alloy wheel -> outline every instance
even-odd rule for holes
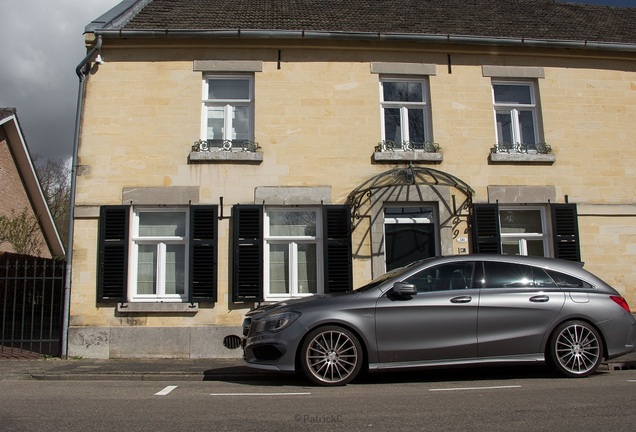
[[[361,349],[358,341],[351,333],[344,329],[336,328],[321,329],[309,336],[303,350],[303,367],[309,379],[321,385],[343,385],[355,378],[361,367]]]
[[[569,376],[586,376],[594,372],[600,363],[602,352],[602,347],[600,339],[596,331],[586,323],[580,322],[571,322],[559,328],[553,343],[553,354],[555,365],[560,371]]]

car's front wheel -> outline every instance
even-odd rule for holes
[[[553,367],[561,374],[568,377],[584,377],[593,374],[601,363],[603,350],[603,342],[597,330],[588,323],[581,321],[568,321],[557,327],[550,338],[547,355]]]
[[[345,385],[354,379],[360,371],[363,363],[363,355],[361,345],[358,339],[350,330],[337,326],[324,326],[311,331],[306,337],[299,353],[300,366],[305,376],[311,381],[319,385],[328,386]]]

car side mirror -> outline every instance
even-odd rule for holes
[[[410,283],[400,282],[395,282],[391,289],[391,292],[400,296],[409,296],[417,294],[417,289],[415,285]]]

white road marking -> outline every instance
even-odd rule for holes
[[[167,395],[175,389],[178,387],[176,386],[167,386],[162,390],[154,394],[157,396],[163,396]]]
[[[519,385],[513,385],[511,386],[500,386],[478,387],[474,387],[452,388],[441,388],[429,389],[429,391],[460,391],[481,390],[504,389],[516,388],[520,388],[523,386]]]
[[[627,382],[633,383],[631,382],[636,383],[636,380],[627,380]]]
[[[312,393],[306,392],[299,392],[295,393],[215,393],[209,394],[212,396],[292,396],[309,395]]]

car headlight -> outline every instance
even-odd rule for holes
[[[290,311],[275,314],[265,317],[257,321],[256,328],[256,333],[263,332],[277,332],[284,329],[297,319],[301,314],[297,312]]]

